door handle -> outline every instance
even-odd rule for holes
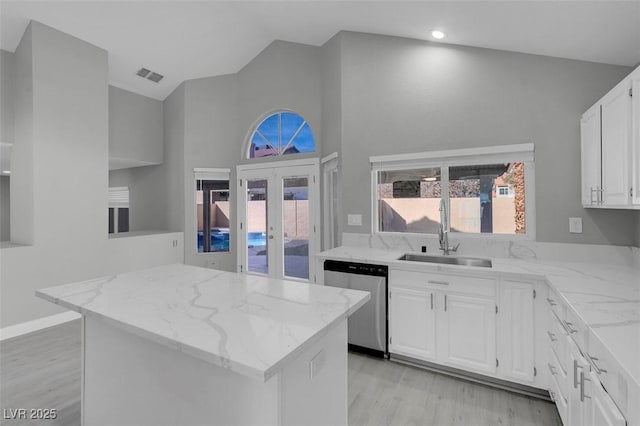
[[[444,298],[444,310],[446,313],[447,309],[447,296],[445,293]]]
[[[551,341],[552,342],[553,342],[557,341],[557,337],[556,339],[555,334],[549,331],[547,331],[548,334]]]
[[[434,308],[434,297],[432,292],[430,295],[430,305],[432,311]]]
[[[445,285],[449,285],[449,283],[445,281],[431,280],[426,281],[430,284]]]

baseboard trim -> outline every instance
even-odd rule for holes
[[[0,342],[23,336],[49,328],[81,318],[81,314],[71,311],[66,312],[30,321],[25,322],[2,328],[0,328]]]
[[[390,354],[390,360],[395,362],[429,370],[438,373],[447,375],[472,382],[532,397],[550,402],[552,401],[548,391],[521,384],[490,377],[479,374],[441,365],[404,356],[395,354]]]

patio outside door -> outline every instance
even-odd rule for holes
[[[238,166],[238,204],[239,272],[263,275],[275,278],[299,280],[315,282],[314,254],[318,252],[320,247],[318,219],[319,215],[318,160],[298,160]]]

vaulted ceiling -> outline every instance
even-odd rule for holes
[[[640,1],[336,1],[143,1],[1,1],[0,48],[14,52],[29,21],[33,19],[101,47],[109,52],[109,74],[112,85],[161,100],[184,80],[237,72],[275,39],[320,46],[342,29],[430,40],[430,30],[440,28],[447,34],[443,42],[629,66],[640,63]],[[161,74],[165,77],[159,84],[140,78],[135,73],[141,66]]]

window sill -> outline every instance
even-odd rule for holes
[[[108,234],[108,238],[111,239],[127,238],[153,235],[157,235],[173,233],[172,231],[164,230],[148,230],[144,231],[122,232],[120,233]]]

